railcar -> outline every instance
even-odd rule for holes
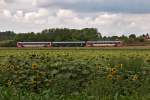
[[[86,47],[117,47],[122,46],[122,41],[87,41],[86,43]]]
[[[74,42],[66,41],[64,42],[52,42],[52,46],[55,47],[84,47],[86,43],[85,41],[76,41]]]
[[[17,42],[17,47],[51,47],[51,42]]]

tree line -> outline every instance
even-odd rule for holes
[[[123,36],[102,36],[100,32],[95,28],[91,28],[77,29],[59,28],[54,28],[50,29],[46,29],[38,33],[31,32],[29,33],[22,33],[16,34],[16,33],[12,31],[0,32],[0,41],[4,41],[2,42],[0,42],[0,46],[16,46],[16,44],[18,41],[25,42],[34,42],[41,41],[39,42],[48,41],[90,41],[107,40],[120,40],[127,44],[127,43],[140,42],[144,42],[145,40],[143,36],[144,35],[138,36],[134,35],[136,34],[132,34],[129,36],[121,35]]]

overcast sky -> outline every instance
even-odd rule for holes
[[[0,31],[11,30],[17,32],[17,33],[22,32],[32,32],[30,31],[38,32],[44,29],[49,28],[82,28],[89,27],[96,28],[104,35],[119,35],[133,33],[137,34],[137,35],[145,33],[150,33],[150,0],[0,0]]]

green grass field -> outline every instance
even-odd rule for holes
[[[54,48],[50,49],[46,48],[32,49],[34,48],[23,48],[19,49],[13,48],[0,48],[0,100],[150,100],[150,49],[147,47],[126,47],[122,48]]]

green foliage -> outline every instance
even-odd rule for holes
[[[1,45],[1,42],[0,43],[0,47],[16,47],[16,43],[19,41],[33,42],[54,41],[88,41],[105,40],[109,40],[107,41],[114,40],[120,40],[124,42],[124,45],[150,45],[150,43],[146,41],[144,36],[148,36],[148,34],[139,36],[137,36],[134,34],[132,34],[128,36],[123,35],[121,36],[104,36],[102,37],[101,33],[95,28],[91,28],[77,29],[59,28],[53,28],[51,29],[46,29],[41,32],[37,33],[32,32],[28,33],[21,33],[15,34],[14,32],[8,31],[4,32],[0,32],[0,41],[9,41]],[[10,41],[11,39],[13,41]]]
[[[20,41],[32,42],[35,41],[33,42],[42,41],[40,42],[46,41],[44,42],[49,41],[82,41],[93,40],[97,40],[101,38],[101,34],[96,30],[98,29],[92,28],[87,28],[79,30],[80,29],[69,29],[65,28],[63,29],[59,29],[55,28],[57,29],[48,29],[41,31],[43,32],[37,33],[32,33],[34,32],[23,34],[24,33],[20,34],[16,34],[13,36],[13,38],[11,34],[6,35],[8,40],[10,36],[14,40],[7,43],[4,45],[2,46],[9,47],[13,47],[11,46],[15,47],[17,42]],[[4,35],[5,37],[5,34],[1,34]]]
[[[7,32],[0,32],[0,41],[9,40],[13,40],[16,34],[14,32],[10,31],[5,31]]]
[[[131,34],[130,36],[129,34],[129,38],[135,39],[136,37],[136,35],[135,34]]]

